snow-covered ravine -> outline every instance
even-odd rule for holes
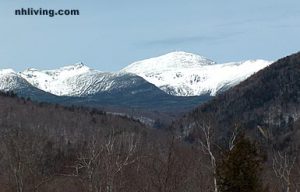
[[[83,74],[87,74],[92,72],[93,70],[81,63],[76,64],[68,66],[57,69],[51,70],[40,70],[32,68],[29,68],[24,71],[19,73],[19,75],[25,79],[34,86],[44,91],[49,92],[56,95],[71,95],[75,91],[76,87],[73,87],[74,83],[75,82],[69,82],[72,78]]]
[[[29,84],[41,90],[60,96],[80,96],[89,95],[113,89],[128,87],[137,80],[134,76],[138,75],[171,95],[182,96],[193,96],[206,94],[215,95],[219,92],[227,89],[246,79],[247,77],[271,64],[273,62],[262,60],[253,60],[220,64],[201,56],[184,52],[173,52],[162,56],[136,62],[128,66],[116,73],[103,72],[92,69],[81,63],[51,70],[41,70],[30,68],[22,72],[16,72],[11,69],[0,70],[0,90],[9,90],[9,87],[16,88],[19,83],[25,84]],[[120,81],[115,79],[125,75],[129,77],[127,81]]]

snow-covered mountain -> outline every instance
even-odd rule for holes
[[[11,69],[3,69],[1,70],[0,71],[0,91],[12,91],[20,96],[29,97],[32,99],[37,99],[41,101],[48,101],[48,102],[52,101],[56,99],[56,96],[49,93],[43,91],[30,84],[27,80],[21,77],[18,73]]]
[[[209,94],[213,96],[217,94],[218,92],[223,91],[239,83],[258,71],[271,64],[271,61],[259,60],[253,60],[238,62],[234,62],[219,64],[215,62],[198,55],[184,52],[174,52],[158,57],[135,62],[121,70],[123,72],[137,74],[169,94],[179,96],[194,96],[198,95]]]
[[[212,98],[211,96],[217,93],[235,85],[244,80],[252,74],[269,65],[271,62],[260,60],[219,64],[203,57],[189,53],[181,52],[174,52],[162,56],[142,61],[136,62],[116,73],[104,72],[92,69],[81,63],[76,64],[51,70],[41,70],[30,68],[22,72],[16,72],[10,69],[0,70],[0,91],[15,91],[19,96],[28,97],[34,100],[63,104],[64,105],[74,105],[94,107],[103,107],[112,108],[118,112],[119,109],[132,109],[162,111],[166,111],[169,113],[187,111]],[[176,97],[178,96],[198,96],[196,97]]]
[[[115,73],[103,72],[91,69],[80,62],[77,64],[68,66],[53,70],[39,70],[30,68],[22,72],[16,72],[11,69],[0,70],[0,90],[5,91],[13,91],[18,93],[22,96],[27,96],[27,94],[22,94],[26,89],[29,92],[33,90],[47,93],[59,96],[83,97],[104,94],[117,94],[118,96],[126,94],[127,95],[133,95],[147,92],[148,94],[152,91],[154,95],[160,93],[165,93],[139,76],[131,73]],[[23,89],[23,92],[19,91]]]
[[[135,87],[139,83],[145,81],[144,79],[134,74],[122,73],[115,73],[103,72],[92,69],[81,63],[76,64],[68,66],[53,70],[39,70],[30,68],[18,74],[32,84],[34,86],[44,91],[60,96],[80,96],[80,97],[106,92],[112,92],[116,90],[120,91],[128,88]]]
[[[31,86],[30,83],[29,83],[18,75],[16,72],[11,69],[3,69],[1,70],[0,71],[0,90],[6,91],[10,91],[24,87],[29,87]]]
[[[25,98],[29,97],[34,100],[39,101],[57,103],[65,105],[73,105],[95,107],[106,107],[115,109],[128,108],[135,108],[151,110],[166,111],[180,111],[190,109],[210,98],[206,96],[200,97],[187,97],[183,98],[170,95],[158,88],[141,77],[131,73],[112,73],[102,72],[91,69],[81,63],[53,70],[46,70],[28,69],[23,72],[18,73],[10,69],[0,70],[0,91],[12,91]]]
[[[149,85],[145,85],[149,82],[170,95],[181,96],[216,95],[218,92],[223,91],[237,84],[256,72],[271,64],[271,62],[262,60],[253,60],[220,64],[198,55],[184,52],[173,52],[162,56],[136,62],[128,66],[116,73],[103,72],[92,69],[82,63],[72,65],[51,70],[41,70],[30,68],[22,72],[17,73],[12,70],[0,70],[0,90],[12,90],[21,87],[34,87],[40,90],[59,96],[71,96],[82,97],[102,93],[118,91],[130,91],[134,93],[142,91],[147,87],[152,87]]]
[[[53,70],[40,70],[32,68],[28,68],[28,69],[18,74],[29,82],[34,86],[44,91],[49,92],[53,94],[61,96],[64,95],[68,96],[71,95],[77,95],[79,87],[76,81],[76,77],[83,75],[91,74],[95,71],[81,63],[76,64],[68,66]],[[86,81],[81,83],[87,83]]]

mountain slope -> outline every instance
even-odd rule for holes
[[[205,95],[198,97],[189,97],[191,98],[178,97],[170,95],[161,90],[138,75],[123,72],[115,73],[102,72],[91,69],[81,63],[64,67],[54,70],[45,70],[29,69],[19,74],[34,86],[50,93],[66,97],[57,101],[58,103],[71,105],[75,104],[78,105],[103,107],[107,106],[117,108],[138,108],[150,110],[184,111],[188,110],[210,98],[209,96]]]
[[[33,100],[57,103],[64,105],[69,105],[86,106],[99,108],[114,112],[132,114],[134,109],[136,115],[146,114],[146,116],[156,119],[164,115],[155,114],[149,111],[157,111],[171,113],[177,115],[182,112],[189,110],[201,103],[211,98],[205,95],[198,97],[178,97],[169,95],[158,88],[154,85],[148,82],[141,77],[133,74],[123,73],[106,73],[93,70],[81,64],[61,68],[57,70],[45,71],[41,71],[34,69],[29,69],[22,73],[17,73],[11,70],[3,71],[0,75],[0,80],[1,90],[6,91],[15,91],[19,96],[32,98]],[[171,118],[167,114],[166,119]],[[45,92],[50,90],[51,93]],[[59,94],[60,96],[52,95]]]
[[[251,75],[269,65],[270,61],[258,60],[218,64],[208,59],[194,54],[182,52],[174,52],[162,56],[141,61],[136,62],[122,69],[121,71],[136,74],[142,77],[151,83],[152,83],[166,92],[172,95],[183,96],[193,96],[207,94],[214,96],[219,92],[226,90],[244,80]]]
[[[133,128],[141,129],[145,129],[146,126],[137,121],[125,117],[121,117],[92,109],[79,107],[71,107],[69,108],[62,106],[50,104],[42,105],[15,97],[6,96],[5,93],[0,92],[0,120],[1,134],[5,127],[10,128],[28,129],[36,132],[42,132],[46,134],[50,137],[66,137],[66,139],[60,140],[63,142],[74,141],[87,133],[94,134],[98,131],[109,132],[112,126],[118,129],[129,130]]]
[[[210,94],[212,96],[237,84],[256,72],[270,64],[268,61],[260,60],[219,64],[200,56],[194,54],[182,52],[174,52],[158,57],[149,59],[142,61],[136,62],[123,69],[117,73],[110,73],[98,71],[90,68],[81,63],[52,70],[39,70],[30,68],[18,74],[34,86],[44,91],[61,96],[87,96],[119,87],[131,86],[126,82],[119,82],[119,86],[114,82],[114,78],[118,78],[126,73],[132,73],[131,77],[135,78],[133,74],[143,77],[144,79],[158,87],[162,90],[169,94],[177,96],[194,96]]]
[[[180,52],[174,52],[158,58],[154,58],[131,65],[120,72],[114,73],[103,72],[92,69],[81,63],[51,70],[40,70],[31,68],[19,73],[11,72],[11,74],[16,81],[1,80],[5,84],[11,84],[1,90],[24,90],[16,92],[21,96],[33,98],[35,100],[52,102],[67,105],[78,105],[105,108],[109,111],[113,108],[113,112],[129,112],[133,110],[146,111],[157,111],[171,113],[177,115],[185,111],[190,110],[209,99],[218,92],[225,90],[241,81],[249,75],[268,64],[268,62],[263,61],[219,64],[200,56],[188,53]],[[129,73],[131,69],[140,73],[147,72],[145,79],[150,78],[150,82],[146,81],[143,77],[133,73]],[[5,77],[4,72],[0,76],[3,80]],[[190,96],[184,97],[179,95]]]
[[[281,137],[292,131],[294,126],[294,122],[299,121],[300,113],[300,53],[298,53],[279,60],[268,67],[260,71],[243,82],[238,85],[219,95],[209,102],[199,107],[179,121],[183,123],[179,126],[183,130],[185,130],[186,136],[191,135],[195,126],[195,122],[204,121],[204,116],[211,116],[217,128],[219,136],[228,135],[233,128],[238,125],[255,135],[261,135],[260,131],[264,130],[266,135],[272,139]],[[258,130],[259,127],[263,129]]]
[[[12,91],[17,94],[24,97],[29,97],[32,99],[42,101],[46,101],[50,102],[56,100],[57,96],[51,94],[43,91],[33,86],[27,81],[18,74],[12,70],[10,69],[3,69],[5,70],[0,70],[0,91]]]
[[[76,77],[85,74],[91,74],[97,72],[80,63],[77,64],[68,66],[53,70],[41,70],[30,68],[18,74],[20,75],[34,86],[44,91],[49,92],[56,95],[63,96],[77,96],[81,94],[79,89],[83,87],[77,87],[78,83],[76,81]]]
[[[133,74],[120,73],[118,74],[109,74],[103,78],[101,74],[101,78],[97,78],[97,74],[95,77],[95,81],[91,81],[91,83],[88,87],[90,94],[84,95],[82,93],[80,97],[74,97],[70,100],[71,104],[99,107],[107,106],[117,108],[139,109],[146,110],[153,110],[176,113],[193,109],[196,106],[210,99],[212,97],[205,95],[194,97],[181,97],[170,95],[161,90],[154,85],[148,82],[141,77]],[[77,78],[77,82],[83,82],[85,81],[80,81],[80,77]]]
[[[115,73],[103,72],[91,69],[83,64],[77,64],[68,66],[53,70],[46,70],[28,69],[23,72],[19,73],[20,75],[34,86],[44,91],[46,91],[56,95],[62,96],[83,97],[102,94],[118,93],[125,92],[122,94],[129,93],[134,94],[149,89],[155,93],[155,91],[162,92],[151,84],[139,76],[134,74],[124,73]]]

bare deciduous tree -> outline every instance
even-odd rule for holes
[[[84,179],[87,180],[87,188],[89,192],[100,192],[104,191],[109,192],[116,191],[115,186],[114,180],[117,174],[121,172],[127,166],[135,162],[137,158],[136,153],[139,140],[139,136],[137,134],[124,132],[120,134],[116,134],[113,130],[107,137],[94,137],[94,135],[87,145],[85,150],[78,158],[77,164],[76,166],[78,171],[77,175],[80,170],[84,170]]]
[[[91,192],[98,191],[98,186],[101,179],[101,176],[99,172],[99,167],[102,162],[102,158],[101,156],[104,150],[104,148],[97,140],[94,136],[93,136],[87,144],[85,151],[80,154],[76,165],[76,171],[75,175],[78,176],[80,170],[84,169],[85,173],[84,176],[86,176],[87,184],[88,191]]]
[[[209,156],[210,162],[210,166],[213,176],[214,192],[218,192],[217,180],[216,175],[216,167],[217,169],[216,163],[216,159],[215,155],[213,151],[214,140],[213,136],[214,132],[212,124],[210,119],[207,119],[207,121],[200,121],[202,122],[196,121],[197,127],[201,132],[201,134],[199,140],[198,140],[201,145],[203,152],[207,154]]]
[[[128,133],[124,132],[119,135],[115,135],[114,133],[110,134],[107,139],[105,145],[105,171],[107,180],[106,183],[106,191],[109,192],[115,191],[114,186],[114,180],[117,174],[121,172],[125,167],[133,163],[137,160],[136,154],[137,146],[139,142],[139,136],[133,133]]]
[[[277,178],[279,179],[283,190],[287,192],[290,192],[291,186],[291,172],[294,166],[296,159],[296,157],[290,156],[286,154],[288,153],[282,153],[278,151],[277,151],[273,153],[273,159],[272,157],[273,165],[273,170]]]
[[[235,127],[231,135],[228,146],[229,147],[229,151],[232,151],[233,147],[234,149],[235,143],[239,134],[238,126],[235,126]]]

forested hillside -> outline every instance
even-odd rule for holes
[[[188,142],[204,144],[210,157],[213,167],[218,167],[216,161],[225,154],[230,154],[235,148],[236,138],[241,134],[258,144],[265,155],[264,172],[263,182],[269,185],[269,191],[291,191],[299,189],[299,169],[300,127],[300,52],[279,60],[268,67],[258,72],[243,82],[197,108],[179,120],[174,122],[171,128],[174,131]],[[238,165],[225,158],[226,165]],[[220,173],[224,174],[223,169]]]
[[[279,60],[268,67],[250,77],[245,81],[234,87],[224,93],[219,95],[211,101],[199,107],[182,119],[181,129],[185,131],[186,136],[192,133],[192,123],[196,121],[201,121],[205,116],[209,116],[214,119],[214,123],[217,128],[218,137],[225,137],[231,133],[235,127],[240,127],[244,129],[249,133],[256,137],[262,136],[274,141],[279,142],[279,138],[288,141],[292,131],[296,132],[298,127],[293,124],[300,118],[300,53],[298,53]]]
[[[206,191],[212,189],[211,173],[206,167],[208,163],[207,159],[202,150],[194,145],[187,144],[167,131],[151,129],[139,122],[125,117],[110,115],[94,109],[74,107],[65,107],[57,105],[42,103],[38,103],[19,98],[14,93],[1,93],[0,99],[0,191],[14,191],[21,192],[44,191],[70,192],[83,191],[91,192],[102,191],[110,192],[125,191],[131,192],[138,191],[147,191],[151,192],[162,191]]]

